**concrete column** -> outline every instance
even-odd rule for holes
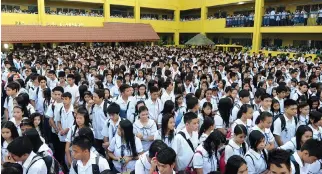
[[[262,39],[262,35],[260,31],[262,23],[262,19],[264,12],[264,0],[256,0],[255,3],[255,7],[254,24],[253,32],[252,45],[252,51],[258,53],[261,48]]]
[[[138,23],[140,22],[140,5],[139,0],[135,0],[135,8],[134,12],[135,14],[134,13],[135,18],[135,22]]]
[[[201,29],[201,33],[205,35],[205,29],[204,25],[205,25],[204,23],[207,19],[208,8],[206,6],[205,0],[202,0],[201,15],[201,22],[202,24]]]
[[[177,8],[174,13],[175,13],[174,16],[175,23],[176,27],[176,31],[175,31],[173,39],[174,39],[174,43],[175,45],[179,45],[179,41],[180,25],[180,10],[181,9]]]
[[[103,8],[104,8],[104,22],[108,22],[110,18],[110,5],[109,0],[105,0]]]
[[[39,0],[37,1],[38,5],[38,23],[43,26],[45,26],[45,4],[44,0]]]

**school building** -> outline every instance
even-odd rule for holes
[[[322,2],[314,0],[2,0],[1,26],[2,30],[2,44],[21,43],[53,43],[57,44],[61,42],[126,42],[149,41],[159,42],[169,45],[180,45],[199,33],[204,34],[216,43],[227,44],[239,44],[245,46],[252,46],[252,50],[258,52],[263,46],[268,45],[286,46],[291,45],[295,46],[322,47],[322,25],[318,22],[319,11],[322,7]],[[306,19],[295,11],[302,11],[304,8],[306,12]],[[288,12],[287,21],[283,19],[283,14],[278,12]],[[275,12],[272,20],[269,15],[273,8]]]

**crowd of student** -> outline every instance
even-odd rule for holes
[[[288,46],[281,47],[273,46],[266,46],[262,47],[262,50],[275,51],[285,52],[290,53],[295,53],[312,54],[320,54],[322,53],[322,49],[316,48],[301,47],[297,47],[290,45]]]
[[[288,174],[321,174],[322,144],[322,76],[321,71],[322,63],[318,58],[311,62],[305,62],[277,57],[266,57],[252,53],[219,52],[202,48],[148,47],[81,47],[29,49],[14,50],[2,60],[2,80],[4,117],[1,126],[1,136],[2,172],[31,173],[68,173],[72,174],[123,173],[151,174],[156,172],[162,174],[183,173],[212,174],[216,173],[235,174],[283,173]]]
[[[103,14],[104,13],[88,12],[84,12],[86,13],[74,11],[65,12],[63,11],[46,11],[46,14],[55,15],[73,16],[83,16],[98,17],[104,17]]]
[[[112,18],[134,18],[134,16],[132,15],[128,15],[118,14],[114,14],[109,16]]]
[[[254,25],[254,13],[250,13],[249,15],[239,14],[231,15],[226,17],[226,27],[253,27]]]
[[[199,20],[202,18],[198,17],[184,17],[179,20],[181,21],[192,21]]]
[[[39,11],[24,10],[14,8],[11,10],[12,9],[2,8],[1,12],[4,13],[14,13],[29,14],[37,14],[38,12]]]

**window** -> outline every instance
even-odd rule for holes
[[[45,7],[45,13],[50,13],[50,7]]]
[[[57,8],[57,12],[62,12],[62,8]]]
[[[86,14],[84,13],[86,13],[84,9],[80,9],[80,13]]]
[[[63,12],[67,13],[69,10],[68,8],[63,8]]]
[[[28,10],[33,13],[39,12],[38,11],[38,7],[36,6],[28,6]],[[46,10],[46,9],[45,8],[45,10]]]

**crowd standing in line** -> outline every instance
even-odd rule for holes
[[[56,173],[85,174],[112,173],[163,174],[182,173],[213,174],[217,173],[234,174],[284,173],[289,174],[320,174],[322,160],[322,83],[322,61],[318,58],[311,61],[301,61],[278,56],[274,57],[251,53],[220,52],[202,48],[184,48],[152,46],[122,47],[101,46],[93,47],[68,47],[34,49],[28,48],[14,50],[2,57],[2,87],[3,121],[1,125],[1,161],[3,173]]]

